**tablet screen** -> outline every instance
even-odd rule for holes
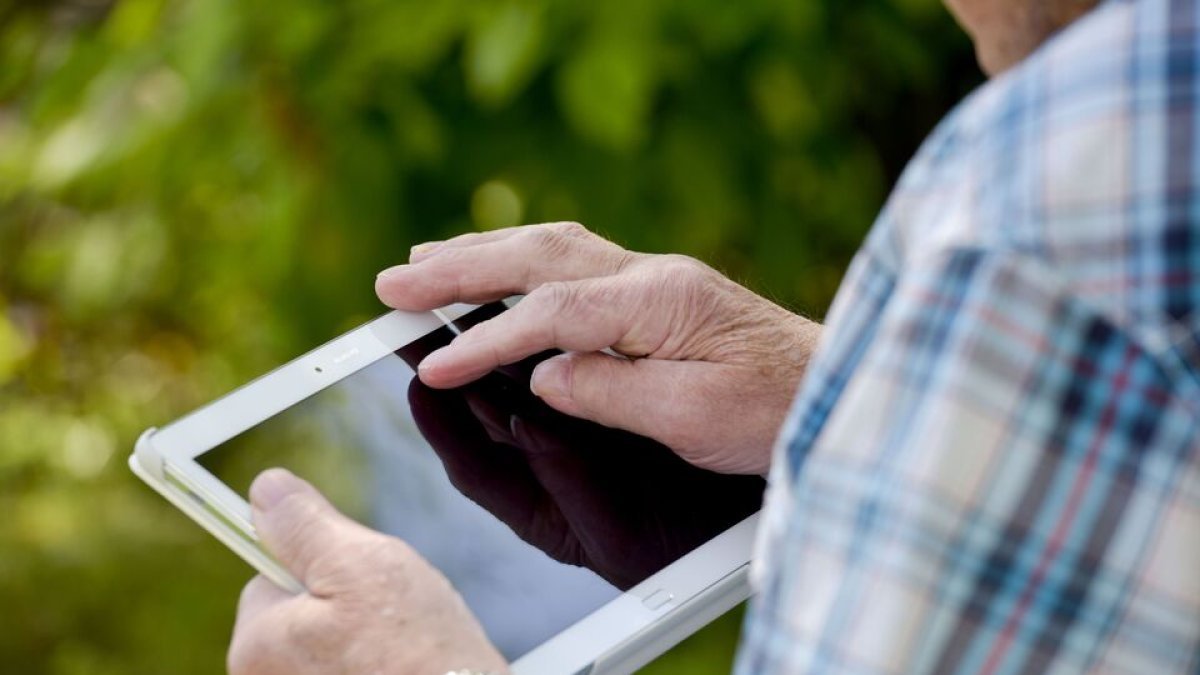
[[[548,353],[502,368],[463,388],[441,391],[425,387],[413,370],[424,356],[449,342],[456,333],[505,309],[499,303],[483,307],[404,347],[197,458],[201,465],[244,497],[253,478],[266,467],[283,466],[313,483],[347,514],[377,530],[403,538],[451,580],[502,653],[512,661],[759,509],[764,482],[759,477],[723,476],[691,467],[655,441],[556,413],[529,392],[529,373]]]

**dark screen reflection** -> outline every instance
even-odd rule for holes
[[[414,378],[409,386],[408,397],[417,427],[442,461],[451,482],[458,490],[508,525],[520,537],[560,562],[586,567],[621,589],[628,589],[759,509],[765,482],[756,476],[726,476],[692,467],[662,445],[644,437],[570,417],[554,411],[529,392],[529,378],[534,366],[553,353],[546,353],[500,369],[467,386],[452,390],[433,390]],[[395,352],[414,369],[423,357],[447,342],[449,331],[442,329]],[[489,305],[454,323],[461,330],[502,312],[503,305]]]

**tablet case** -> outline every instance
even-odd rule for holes
[[[233,551],[253,568],[261,572],[278,586],[292,593],[304,592],[304,587],[286,569],[256,546],[247,541],[242,534],[206,507],[201,501],[168,480],[164,470],[162,456],[152,447],[152,438],[156,428],[151,428],[142,433],[136,444],[134,453],[129,457],[129,465],[133,473]]]

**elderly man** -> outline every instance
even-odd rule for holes
[[[376,290],[387,305],[412,310],[527,293],[520,306],[465,333],[421,364],[419,377],[432,387],[451,387],[549,347],[569,352],[538,366],[532,390],[558,410],[656,438],[692,463],[722,472],[770,472],[771,484],[760,542],[757,590],[737,664],[738,673],[829,672],[1196,672],[1200,667],[1200,149],[1200,1],[1185,0],[949,0],[994,79],[944,121],[911,164],[847,276],[825,328],[787,312],[688,258],[634,254],[567,223],[474,234],[414,248],[408,264],[381,273]],[[262,475],[251,490],[256,522],[265,541],[311,590],[293,598],[257,579],[244,592],[229,660],[233,674],[504,672],[507,667],[446,581],[400,542],[369,531],[338,515],[310,486],[276,469]],[[606,347],[638,359],[618,359],[600,352]]]

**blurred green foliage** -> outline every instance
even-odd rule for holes
[[[590,3],[561,0],[295,0],[285,4],[220,0],[80,0],[17,3],[0,0],[0,514],[0,671],[27,674],[220,673],[237,592],[250,570],[128,474],[123,461],[140,429],[165,422],[380,311],[371,291],[375,271],[405,258],[409,245],[469,230],[548,220],[579,220],[635,249],[691,253],[797,309],[820,315],[902,164],[934,122],[979,78],[967,43],[935,0],[612,0]],[[728,617],[650,667],[655,672],[722,672],[731,661],[737,621]]]

